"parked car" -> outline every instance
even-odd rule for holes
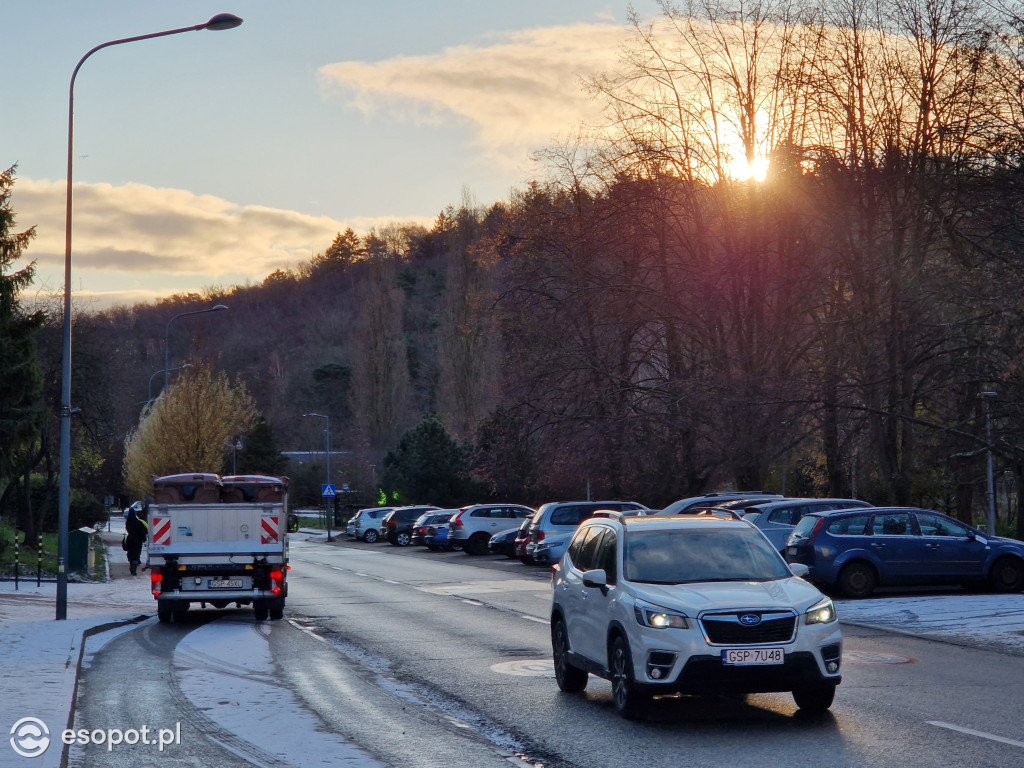
[[[755,503],[742,509],[743,516],[761,530],[777,550],[783,551],[790,534],[795,526],[804,515],[811,512],[841,509],[872,507],[869,503],[861,500],[849,499],[828,498],[826,499],[787,499],[780,501]]]
[[[1013,539],[991,536],[939,512],[908,507],[883,507],[857,510],[824,511],[805,514],[790,534],[784,554],[787,562],[808,565],[808,579],[827,587],[834,587],[847,597],[862,598],[871,594],[877,586],[923,584],[987,584],[996,591],[1008,593],[1024,591],[1024,543]]]
[[[380,538],[382,520],[386,514],[392,511],[393,507],[378,507],[374,508],[368,508],[357,511],[347,523],[346,532],[350,538],[357,539],[370,543],[375,543]]]
[[[427,546],[426,537],[428,528],[433,526],[436,534],[436,526],[444,524],[446,527],[451,516],[459,511],[458,509],[453,509],[446,510],[442,509],[440,510],[427,512],[423,514],[413,524],[411,545]]]
[[[513,546],[515,557],[525,564],[533,564],[532,558],[527,555],[526,550],[530,540],[529,535],[529,526],[534,516],[524,520],[517,533]]]
[[[611,680],[614,708],[626,718],[642,717],[656,695],[679,693],[703,695],[721,693],[791,692],[799,708],[812,715],[829,709],[841,679],[841,632],[832,601],[798,575],[807,569],[789,565],[752,526],[741,519],[714,515],[641,516],[599,512],[576,529],[567,551],[552,573],[551,637],[556,683],[563,692],[584,691],[590,673]]]
[[[487,553],[490,538],[496,533],[520,526],[523,520],[533,514],[535,510],[526,506],[511,504],[480,504],[462,508],[451,520],[449,537],[452,544],[458,544],[468,555],[482,555]]]
[[[494,555],[501,555],[511,559],[516,557],[514,549],[516,539],[519,534],[520,528],[512,528],[495,534],[490,539],[488,545],[488,553]]]
[[[646,511],[647,507],[636,502],[626,501],[578,501],[549,503],[541,506],[531,521],[528,530],[529,539],[526,545],[525,554],[527,561],[536,564],[554,564],[560,559],[578,525],[599,510],[622,512],[632,511],[638,513]]]
[[[452,544],[449,537],[450,533],[450,519],[452,515],[450,513],[443,522],[427,526],[424,536],[425,544],[431,551],[450,550],[461,551],[461,546]],[[447,510],[447,512],[456,513],[460,510]]]
[[[418,518],[426,512],[437,510],[437,507],[427,505],[409,506],[395,508],[382,519],[382,535],[387,542],[395,546],[405,547],[411,543],[413,525]]]
[[[667,506],[663,510],[652,512],[653,514],[672,515],[686,513],[694,514],[715,507],[735,507],[767,501],[780,500],[786,498],[779,494],[773,494],[762,491],[734,492],[711,493],[679,500]]]

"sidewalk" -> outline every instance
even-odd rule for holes
[[[36,586],[34,580],[23,581],[16,592],[13,582],[0,582],[0,699],[11,704],[0,724],[0,732],[7,741],[16,722],[25,717],[38,718],[49,728],[50,747],[38,758],[19,757],[8,743],[0,744],[0,768],[23,765],[38,768],[59,768],[62,754],[60,732],[69,727],[86,637],[118,628],[123,632],[156,613],[146,572],[131,577],[120,543],[122,533],[116,529],[103,535],[111,579],[105,582],[68,583],[67,620],[55,621],[55,583]],[[1024,594],[1002,595],[958,593],[876,598],[862,601],[837,601],[837,611],[842,622],[1016,655],[1024,655]],[[325,532],[310,530],[311,540],[323,540]]]
[[[120,546],[121,532],[103,533],[112,579],[106,582],[68,583],[67,620],[56,621],[56,583],[44,583],[36,588],[34,579],[23,579],[16,590],[13,582],[0,582],[0,699],[8,703],[0,728],[6,743],[0,744],[0,767],[30,765],[36,768],[58,768],[62,755],[60,733],[69,726],[85,640],[88,636],[121,626],[129,627],[153,614],[154,606],[147,575],[130,576],[124,554]],[[19,757],[8,741],[13,725],[24,717],[39,718],[49,729],[50,746],[37,758]]]

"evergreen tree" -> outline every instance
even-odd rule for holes
[[[471,492],[467,466],[467,450],[454,439],[443,424],[434,417],[428,417],[404,433],[395,449],[387,454],[384,461],[383,487],[390,492],[397,491],[403,503],[429,503],[444,507],[464,504]]]
[[[258,474],[280,476],[284,471],[288,459],[282,455],[278,447],[271,427],[264,417],[260,416],[255,424],[243,441],[243,447],[237,456],[237,470],[239,474]]]
[[[19,293],[32,283],[34,275],[34,262],[15,272],[14,265],[35,235],[34,227],[20,233],[13,232],[16,220],[11,205],[11,192],[14,182],[15,166],[0,173],[0,383],[0,499],[12,479],[30,470],[28,455],[40,436],[45,413],[41,407],[42,377],[36,356],[35,333],[44,320],[42,312],[25,313],[19,302]]]

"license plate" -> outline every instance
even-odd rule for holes
[[[239,589],[243,587],[243,583],[242,580],[212,580],[208,580],[207,585],[209,589]]]
[[[749,665],[775,665],[784,663],[784,648],[757,648],[755,649],[726,649],[722,651],[723,664],[740,666]]]

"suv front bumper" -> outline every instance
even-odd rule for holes
[[[688,659],[676,679],[662,683],[638,683],[639,687],[651,694],[681,693],[694,695],[718,692],[727,693],[748,693],[787,692],[808,684],[825,684],[838,685],[841,681],[841,675],[823,675],[814,653],[809,651],[797,651],[786,655],[784,664],[759,666],[731,666],[723,664],[719,656],[694,656]]]

